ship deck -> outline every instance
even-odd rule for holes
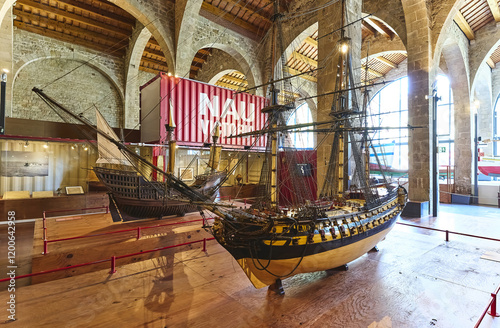
[[[20,279],[16,291],[16,322],[9,323],[9,327],[71,326],[76,327],[334,327],[473,327],[490,301],[490,295],[500,283],[500,243],[462,236],[450,235],[450,242],[445,242],[444,233],[397,225],[379,246],[380,252],[371,252],[350,263],[348,271],[320,272],[298,275],[283,281],[285,296],[279,296],[265,289],[255,289],[237,264],[223,248],[214,242],[209,242],[206,253],[197,247],[159,254],[155,257],[132,263],[117,263],[117,272],[109,275],[109,268],[23,287]],[[441,205],[438,218],[399,219],[402,222],[497,238],[500,234],[500,208],[460,205]],[[40,251],[39,236],[33,241],[34,231],[33,224],[19,224],[17,232],[18,274],[29,272],[34,256]],[[5,246],[6,226],[0,226],[2,251],[0,261],[2,271],[7,266]],[[500,319],[486,315],[481,327],[500,327]],[[82,218],[74,221],[85,233],[89,231]],[[0,298],[5,305],[9,293],[2,287]],[[111,240],[104,240],[102,246],[109,249]],[[131,240],[121,241],[117,238],[116,243],[134,244]],[[183,219],[194,219],[198,215],[194,213]],[[98,246],[94,240],[90,252]],[[1,320],[7,320],[7,310]],[[65,248],[52,248],[54,252]]]

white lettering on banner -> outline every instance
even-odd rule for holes
[[[254,131],[255,113],[255,103],[249,103],[249,116],[246,115],[246,102],[242,101],[239,102],[239,108],[236,107],[236,102],[230,98],[226,99],[224,103],[222,114],[220,115],[219,96],[213,96],[211,102],[207,93],[200,93],[200,106],[199,111],[201,116],[200,123],[203,135],[206,136],[209,132],[213,130],[215,121],[221,121],[220,127],[221,137]],[[227,122],[222,122],[229,116],[233,117],[233,123]]]

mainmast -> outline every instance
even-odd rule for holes
[[[270,163],[270,202],[272,208],[279,208],[278,176],[277,172],[278,162],[277,154],[278,150],[278,132],[274,131],[269,134],[271,144]],[[280,15],[278,11],[279,5],[279,0],[273,2],[274,10],[274,14],[272,18],[273,22],[273,37],[271,45],[271,82],[275,81],[274,67],[277,57],[277,41],[279,29],[278,24],[281,24],[280,19]],[[278,104],[278,96],[280,91],[276,88],[274,82],[271,85],[271,108],[275,108]],[[271,115],[271,128],[276,128],[278,121],[278,113],[276,108],[275,110],[268,113]]]

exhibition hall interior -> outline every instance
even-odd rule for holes
[[[0,286],[1,322],[13,327],[354,327],[384,328],[461,327],[500,328],[500,309],[497,302],[500,285],[500,0],[0,0]]]

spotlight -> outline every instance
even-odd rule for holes
[[[29,142],[27,140],[24,145],[24,148],[27,148],[29,146]]]
[[[348,50],[348,45],[347,43],[343,43],[341,46],[341,52],[345,54]]]
[[[83,150],[86,151],[88,150],[88,147],[86,146],[84,146]]]
[[[71,144],[71,148],[73,151],[76,147],[77,146],[73,144],[72,146]]]
[[[47,149],[49,147],[48,142],[44,144],[43,147],[43,148]]]

